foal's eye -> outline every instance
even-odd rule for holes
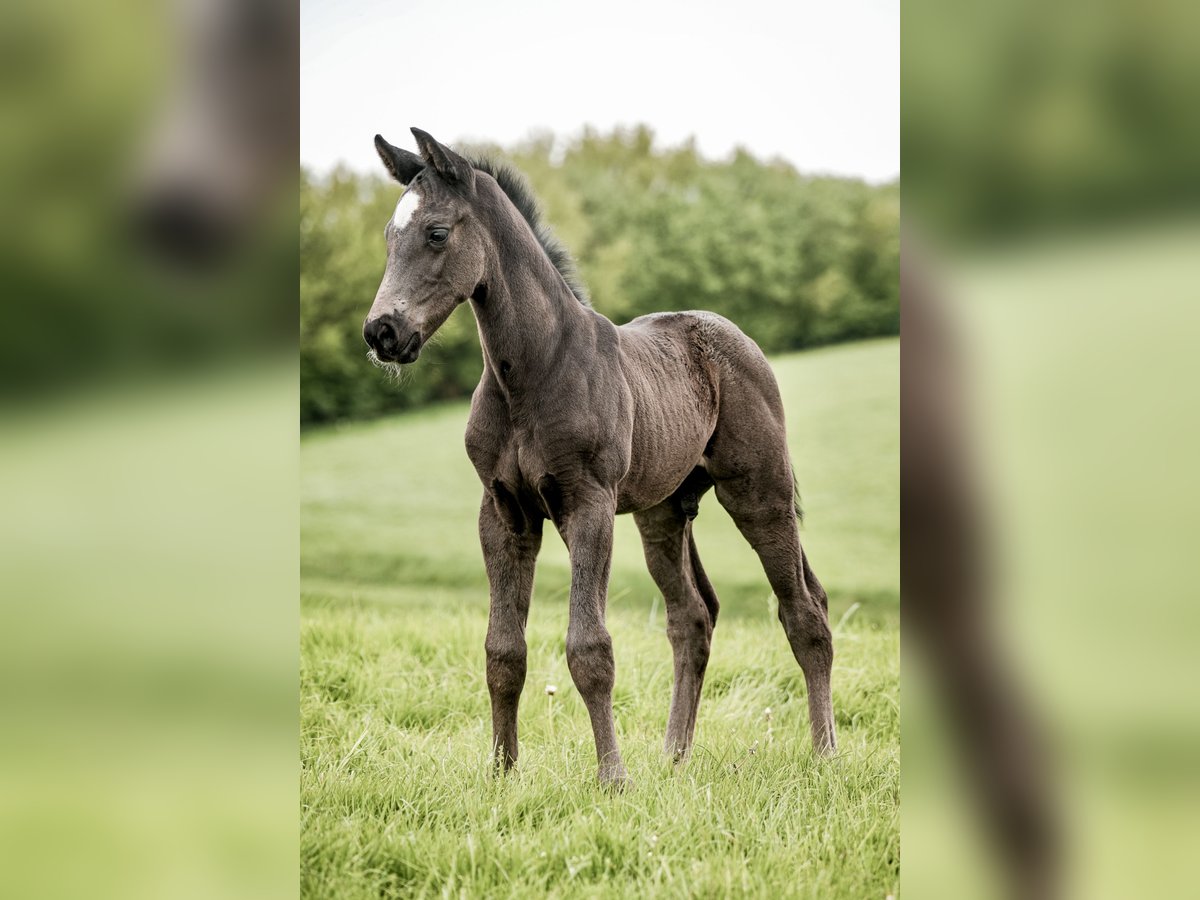
[[[441,246],[445,244],[448,238],[449,230],[445,228],[436,228],[430,231],[428,241],[433,246]]]

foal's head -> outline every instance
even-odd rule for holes
[[[473,209],[476,173],[472,164],[419,129],[413,128],[421,155],[395,147],[376,134],[375,147],[392,177],[407,187],[385,229],[387,260],[385,273],[363,328],[364,337],[377,361],[409,364],[417,359],[422,346],[463,300],[486,291],[483,281],[487,259],[488,235]]]

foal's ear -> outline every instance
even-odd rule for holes
[[[376,133],[374,141],[379,157],[394,179],[404,185],[408,185],[411,181],[426,165],[422,159],[414,153],[394,146],[389,143],[380,135]]]
[[[474,168],[467,160],[436,140],[432,136],[414,126],[411,130],[416,139],[421,156],[435,172],[448,182],[460,184],[469,189],[474,187]]]

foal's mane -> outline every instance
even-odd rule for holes
[[[540,206],[524,176],[509,164],[485,158],[470,158],[473,167],[492,176],[505,194],[530,226],[543,250],[561,275],[574,296],[583,305],[590,305],[586,289],[579,275],[575,261],[568,249],[558,239],[549,225],[543,221]]]

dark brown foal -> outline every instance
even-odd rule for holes
[[[703,312],[665,313],[641,317],[619,328],[589,307],[566,253],[540,222],[535,202],[516,173],[483,161],[470,162],[415,128],[420,156],[375,139],[382,161],[407,189],[386,229],[389,262],[363,332],[375,361],[388,366],[415,362],[425,343],[460,303],[469,302],[478,324],[485,369],[473,397],[466,437],[467,452],[485,489],[478,527],[491,589],[486,654],[496,760],[506,770],[518,757],[517,709],[526,674],[525,628],[544,520],[551,520],[568,546],[571,566],[570,617],[566,640],[567,665],[591,718],[601,782],[620,785],[628,779],[616,741],[612,707],[615,667],[605,614],[615,515],[634,513],[650,571],[665,599],[675,678],[665,748],[677,760],[689,754],[719,602],[699,560],[690,528],[702,495],[711,487],[755,549],[779,601],[780,620],[807,680],[814,747],[824,754],[835,748],[830,682],[832,651],[825,596],[800,547],[782,404],[773,374],[757,345],[721,316]]]

